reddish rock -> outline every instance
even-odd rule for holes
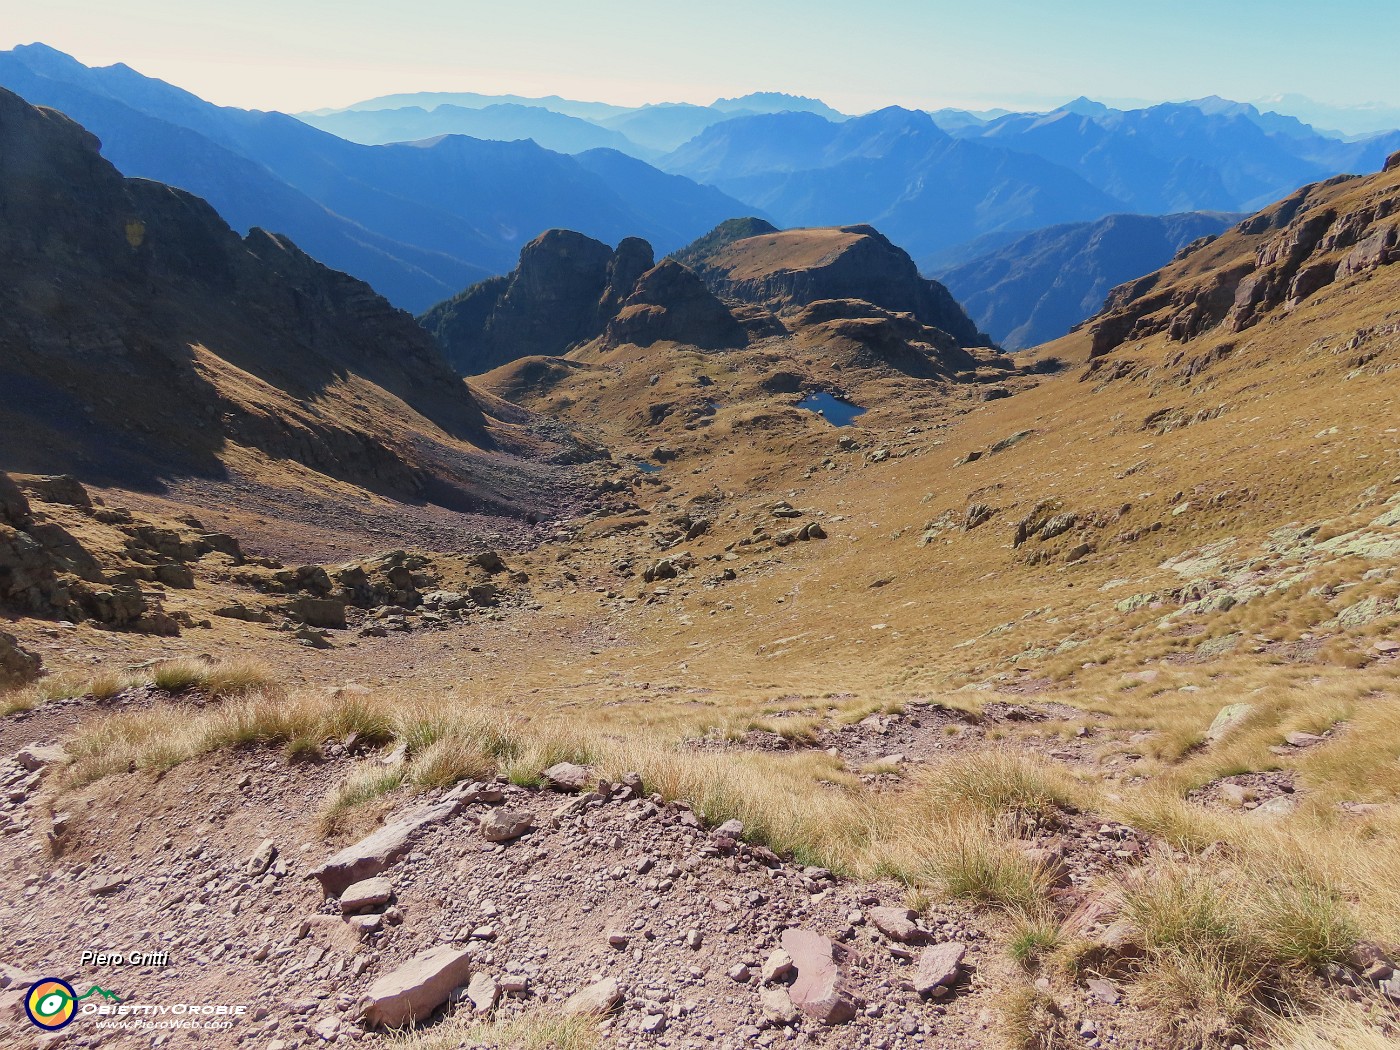
[[[935,988],[949,986],[956,981],[961,963],[966,951],[965,945],[960,942],[946,942],[925,948],[920,954],[913,982],[915,990],[921,994],[931,994]]]
[[[916,913],[908,908],[885,907],[871,908],[868,914],[870,920],[882,934],[894,941],[902,943],[915,943],[923,938],[923,933],[915,924]]]
[[[844,985],[834,954],[835,946],[831,940],[813,931],[802,929],[790,929],[783,932],[781,944],[790,957],[797,976],[789,991],[793,1005],[804,1014],[825,1024],[838,1024],[852,1019],[858,1011],[860,1003]]]

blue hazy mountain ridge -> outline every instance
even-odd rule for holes
[[[167,182],[206,198],[240,231],[256,226],[284,232],[325,263],[364,279],[401,307],[417,312],[483,276],[511,269],[521,245],[545,228],[567,227],[614,243],[629,235],[644,236],[663,251],[679,247],[730,216],[753,210],[711,188],[642,166],[594,162],[591,167],[529,141],[503,142],[452,136],[399,145],[367,146],[349,142],[286,115],[216,107],[185,91],[121,66],[93,69],[40,44],[0,53],[0,83],[34,103],[62,110],[102,139],[104,152],[125,174]]]
[[[1046,114],[1012,113],[982,124],[966,124],[951,131],[954,136],[1038,156],[1075,172],[1134,211],[1149,213],[1207,209],[1252,211],[1302,186],[1342,172],[1360,174],[1378,170],[1391,152],[1400,147],[1400,131],[1350,143],[1322,135],[1299,121],[1220,98],[1208,98],[1184,103],[1168,103],[1130,111],[1114,110],[1082,99]]]
[[[1161,216],[1115,214],[1089,223],[1067,224],[1042,229],[1007,242],[998,234],[972,242],[965,250],[974,257],[959,266],[940,270],[925,266],[924,270],[945,285],[983,331],[1009,350],[1023,349],[1057,338],[1098,311],[1112,288],[1165,266],[1179,251],[1200,238],[1218,235],[1244,217],[1238,214],[1194,212]]]
[[[425,139],[450,134],[459,134],[477,138],[500,140],[529,139],[549,150],[573,154],[596,148],[608,148],[631,153],[639,148],[622,133],[602,127],[588,120],[528,104],[506,103],[475,108],[444,104],[430,110],[415,106],[386,110],[347,110],[329,114],[300,114],[297,119],[358,144],[375,145]]]
[[[307,123],[365,145],[399,142],[453,133],[496,139],[530,138],[546,148],[574,154],[591,148],[612,148],[648,161],[671,151],[712,125],[740,116],[789,111],[815,113],[836,122],[846,117],[820,100],[774,92],[758,92],[734,98],[722,98],[707,106],[688,103],[658,103],[629,108],[564,99],[557,96],[534,98],[512,95],[491,96],[472,93],[427,92],[380,97],[340,109],[323,109],[295,115]]]
[[[1089,220],[1124,209],[1122,202],[1093,186],[1073,172],[1035,156],[957,139],[939,128],[928,113],[891,107],[835,124],[813,113],[787,113],[738,118],[712,127],[657,163],[664,169],[711,184],[765,212],[782,226],[826,226],[859,221],[872,224],[917,258],[999,229],[1027,230],[1065,221]]]

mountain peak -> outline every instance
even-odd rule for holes
[[[723,112],[753,112],[758,113],[803,112],[815,113],[832,120],[843,120],[846,116],[819,99],[779,92],[753,92],[732,98],[717,98],[710,108]]]

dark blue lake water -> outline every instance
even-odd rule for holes
[[[835,426],[842,427],[851,425],[858,416],[865,413],[867,409],[824,392],[818,392],[806,396],[798,403],[798,407],[818,413]]]

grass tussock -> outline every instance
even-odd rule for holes
[[[191,657],[182,657],[158,662],[142,673],[128,677],[128,684],[137,684],[143,679],[155,687],[174,694],[197,690],[217,698],[239,697],[274,686],[275,678],[266,665],[254,660],[207,661]]]
[[[1331,886],[1296,868],[1229,867],[1161,861],[1120,881],[1121,913],[1139,932],[1145,954],[1134,984],[1134,995],[1164,1021],[1181,1046],[1197,1046],[1245,1032],[1259,1018],[1306,998],[1304,978],[1329,963],[1344,960],[1357,942],[1358,929],[1348,907]]]
[[[355,808],[385,796],[402,786],[405,781],[405,770],[400,766],[386,767],[378,759],[360,764],[331,792],[318,811],[316,820],[318,829],[325,837],[340,832],[345,817]]]
[[[1080,789],[1062,770],[1043,761],[1009,751],[995,750],[970,755],[943,763],[921,777],[914,788],[914,795],[926,809],[950,810],[973,809],[988,817],[1013,813],[1053,822],[1062,811],[1078,808]]]
[[[492,1050],[595,1050],[600,1045],[601,1035],[596,1019],[587,1017],[569,1017],[548,1008],[535,1008],[510,1017],[496,1017],[489,1020],[475,1020],[464,1014],[456,1015],[426,1030],[391,1036],[390,1044],[398,1050],[454,1050],[466,1046],[488,1047]]]
[[[1382,1010],[1368,1010],[1355,1004],[1335,1004],[1310,1016],[1270,1022],[1264,1027],[1268,1050],[1400,1050],[1400,1026]]]

